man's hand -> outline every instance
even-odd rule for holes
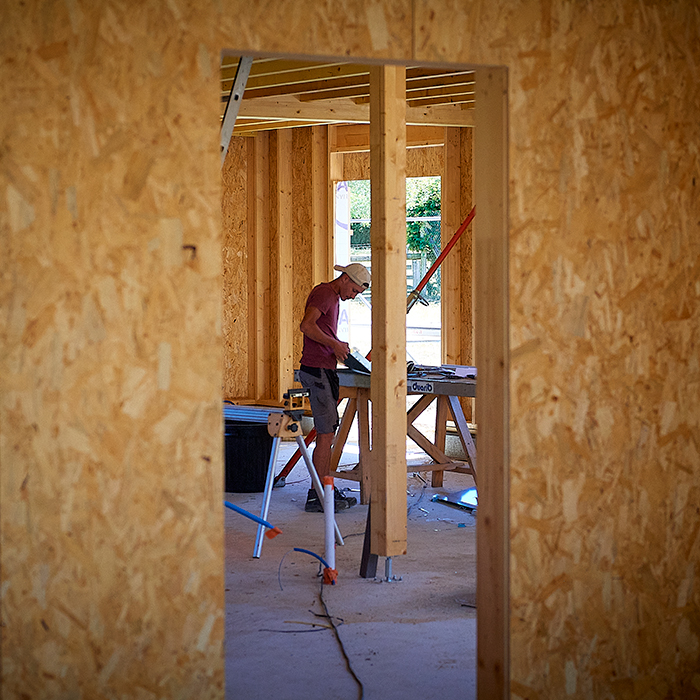
[[[336,358],[340,363],[344,362],[347,357],[350,353],[350,349],[348,344],[342,341],[338,341],[333,348]]]

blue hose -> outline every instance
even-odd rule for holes
[[[275,526],[263,519],[245,510],[238,506],[227,501],[224,501],[224,505],[234,511],[258,523],[271,530],[275,529]]]
[[[320,556],[312,551],[300,548],[294,548],[294,551],[296,551],[308,554],[314,557],[320,561],[326,568],[330,568],[327,562]]]

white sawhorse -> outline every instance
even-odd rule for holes
[[[260,519],[268,520],[268,516],[274,480],[274,471],[280,443],[282,437],[294,437],[300,450],[315,489],[321,502],[324,503],[324,490],[303,438],[299,422],[300,418],[296,411],[270,413],[268,417],[268,431],[273,438],[272,448],[266,478]],[[264,534],[267,528],[259,523],[255,541],[253,557],[260,558]],[[344,544],[338,525],[334,522],[336,544],[340,545]]]

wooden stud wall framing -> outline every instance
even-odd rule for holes
[[[460,331],[462,323],[461,284],[461,238],[441,265],[441,299],[442,355],[443,362],[447,364],[460,364],[462,360],[462,353]],[[443,247],[447,244],[463,220],[461,205],[461,172],[460,129],[445,128],[444,169],[442,175],[441,210],[441,230]],[[466,231],[461,237],[469,235]]]
[[[271,277],[269,253],[271,237],[269,213],[270,191],[270,138],[268,132],[263,132],[248,140],[248,221],[248,332],[251,351],[248,355],[248,397],[255,399],[271,398],[270,352],[270,341]]]
[[[330,166],[331,157],[358,158],[364,159],[362,178],[369,178],[369,151],[332,152],[336,127],[318,126],[265,132],[249,137],[235,136],[223,170],[224,182],[223,216],[226,235],[224,247],[224,329],[225,347],[224,396],[229,399],[279,401],[275,375],[297,362],[301,354],[302,336],[298,331],[307,292],[317,283],[333,278],[334,182]],[[414,138],[433,142],[429,145],[406,149],[406,163],[413,162],[411,176],[441,175],[446,187],[453,191],[453,203],[445,205],[454,222],[443,222],[443,230],[451,235],[460,223],[465,205],[471,207],[471,152],[461,144],[472,135],[472,129],[451,129],[457,149],[452,151],[453,167],[447,170],[443,167],[445,146],[436,143],[445,140],[446,129],[423,128]],[[453,321],[448,337],[454,351],[446,362],[471,364],[471,242],[469,229],[445,263],[452,265],[453,297],[442,307],[451,309]],[[277,295],[275,304],[271,306],[272,290],[277,288],[277,255],[290,256],[289,245],[291,249],[292,271],[291,315],[282,313],[280,325],[270,320],[279,316],[282,301],[289,298],[289,291]],[[281,190],[275,163],[286,157],[293,173],[291,191],[278,196],[270,194]],[[286,140],[291,133],[291,155],[277,157],[276,132]],[[277,332],[291,339],[292,349],[286,358],[278,355]],[[240,288],[241,261],[247,263],[245,295]],[[359,140],[369,133],[355,135],[354,147],[370,147]],[[355,172],[347,172],[334,174],[341,179],[353,179]],[[465,400],[465,409],[471,418],[469,400]],[[275,154],[270,165],[270,140]],[[280,209],[278,202],[286,201],[286,209]],[[278,229],[284,235],[278,240],[275,233]],[[343,131],[346,142],[351,136]],[[240,361],[247,356],[247,366]]]
[[[224,168],[224,193],[223,206],[225,238],[224,255],[224,336],[225,340],[224,395],[227,399],[278,403],[293,381],[293,369],[301,354],[302,338],[298,331],[306,296],[314,284],[332,277],[332,238],[328,234],[333,212],[330,206],[331,186],[328,177],[328,149],[327,126],[261,132],[253,137],[234,137]]]
[[[460,334],[461,364],[474,365],[474,344],[475,340],[474,317],[474,297],[473,292],[474,276],[473,235],[474,223],[465,231],[460,240],[461,313]],[[460,201],[462,218],[474,207],[474,178],[473,157],[474,129],[461,129],[460,134]],[[471,410],[467,419],[471,421]]]
[[[292,223],[292,132],[288,130],[279,130],[271,134],[271,151],[274,162],[271,168],[271,202],[275,224],[272,236],[271,256],[274,284],[274,315],[272,319],[272,334],[275,339],[272,344],[272,375],[271,398],[282,402],[284,392],[293,385],[294,320],[293,315],[293,248]]]
[[[371,552],[381,556],[392,556],[406,553],[406,414],[406,336],[405,305],[406,292],[405,169],[405,67],[378,66],[370,68],[370,102],[372,245],[372,362],[371,397],[373,408],[372,415]]]
[[[312,287],[332,278],[333,256],[333,241],[331,221],[333,214],[333,190],[329,175],[328,126],[317,126],[312,128],[312,177],[311,181],[312,195],[312,229],[313,251],[312,255],[313,265],[311,280]]]
[[[460,364],[475,366],[474,289],[473,224],[468,227],[460,239],[461,321],[459,326],[460,346]],[[460,134],[460,199],[462,216],[471,211],[474,204],[474,179],[473,156],[474,129],[461,129]],[[461,402],[465,418],[469,422],[475,422],[475,399],[463,398]]]

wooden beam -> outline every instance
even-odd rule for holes
[[[267,398],[270,394],[269,383],[269,332],[270,324],[269,311],[270,289],[269,250],[270,234],[269,215],[269,135],[263,132],[248,141],[248,222],[247,237],[248,259],[248,334],[250,345],[248,356],[248,396],[257,399]]]
[[[332,187],[329,181],[328,126],[312,126],[312,150],[311,154],[312,166],[312,265],[312,286],[328,280],[332,271],[332,244],[333,238],[329,224],[333,208],[330,199]]]
[[[372,469],[371,490],[372,516],[371,553],[387,557],[406,553],[406,327],[405,314],[406,280],[405,180],[406,138],[405,115],[405,68],[396,66],[375,66],[370,70],[371,106],[370,148],[372,189],[371,198],[372,220],[372,370],[371,387],[372,413]]]
[[[477,102],[475,152],[475,189],[477,213],[474,225],[475,238],[476,364],[478,368],[478,398],[476,408],[478,428],[479,502],[477,521],[477,697],[481,700],[504,700],[510,697],[509,680],[509,443],[508,246],[508,127],[507,72],[505,68],[485,68],[477,70],[476,83]]]
[[[288,129],[309,126],[309,122],[305,121],[293,122],[295,121],[277,120],[273,119],[269,120],[257,119],[259,120],[244,120],[239,117],[234,128],[233,136],[249,136],[262,131],[271,131],[281,129]]]
[[[331,123],[336,122],[369,122],[369,105],[358,105],[349,99],[327,100],[320,100],[308,102],[301,102],[293,96],[279,96],[267,98],[244,99],[239,112],[240,117],[286,119],[298,121]]]
[[[274,132],[271,141],[275,149],[274,178],[275,196],[273,197],[275,222],[272,252],[276,280],[274,301],[275,315],[274,323],[277,337],[275,360],[272,369],[273,380],[271,398],[282,401],[284,392],[293,386],[293,359],[295,326],[293,315],[293,247],[292,222],[292,132],[288,130]]]
[[[239,110],[240,118],[281,119],[322,123],[369,122],[369,104],[357,104],[349,98],[330,100],[300,101],[294,97],[285,97],[281,96],[272,98],[244,99]],[[460,105],[443,105],[406,108],[406,124],[419,124],[426,125],[474,127],[473,109],[462,109]]]
[[[438,84],[445,87],[449,86],[464,85],[474,85],[474,71],[452,71],[438,75],[432,74],[428,76],[420,75],[411,76],[407,70],[407,97],[410,95],[411,91],[419,89],[426,89]]]
[[[454,93],[447,95],[428,95],[421,97],[411,97],[408,101],[409,108],[414,108],[448,104],[453,105],[458,105],[463,108],[473,109],[475,102],[473,92],[468,93]]]
[[[461,289],[460,240],[447,256],[441,266],[441,294],[442,360],[444,364],[461,364],[461,344],[460,340],[461,312]],[[441,207],[441,236],[443,249],[463,221],[460,203],[461,160],[460,155],[460,130],[455,128],[446,128],[445,133],[444,160],[444,170],[442,178]]]
[[[336,63],[314,63],[273,59],[255,59],[250,73],[249,92],[246,97],[259,97],[292,92],[302,92],[360,86],[364,86],[364,94],[369,94],[369,68],[358,64]],[[413,67],[407,69],[407,90],[426,88],[438,83],[443,86],[458,85],[474,85],[474,71],[437,70]],[[239,58],[223,60],[221,68],[222,91],[223,97],[230,91]]]
[[[267,64],[267,68],[259,67],[255,63],[251,72],[249,84],[251,88],[266,87],[273,85],[300,85],[321,80],[331,81],[335,79],[342,79],[359,75],[368,76],[368,67],[356,64],[344,63],[330,63],[324,64],[287,61],[278,62],[275,64]]]
[[[332,80],[327,79],[313,80],[297,84],[292,87],[288,83],[248,88],[246,92],[246,99],[265,97],[287,94],[291,91],[298,95],[308,95],[313,99],[315,94],[317,99],[325,99],[329,97],[335,97],[352,96],[352,94],[368,94],[368,75],[367,72],[360,74],[337,78]]]
[[[369,151],[370,138],[369,137],[369,124],[349,124],[345,125],[336,125],[331,128],[332,138],[329,149],[333,152],[356,152]],[[444,144],[445,132],[444,127],[432,126],[408,125],[406,129],[406,142],[407,148],[413,148],[427,146],[436,146]]]
[[[463,109],[461,105],[442,105],[440,106],[406,107],[406,124],[463,127],[474,127],[474,109]]]

